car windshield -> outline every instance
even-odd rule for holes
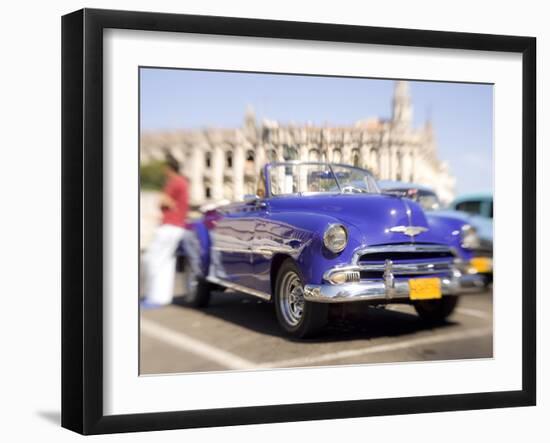
[[[269,170],[271,190],[271,195],[284,195],[320,193],[378,193],[379,191],[375,181],[368,171],[350,166],[325,163],[305,163],[280,163],[272,165]]]
[[[422,193],[422,192],[418,194],[417,199],[418,203],[426,210],[436,210],[440,208],[440,203],[436,195],[435,195],[431,193]]]
[[[410,199],[420,204],[424,210],[428,210],[428,211],[440,209],[441,205],[439,200],[437,196],[434,192],[426,190],[414,188],[384,188],[386,192],[398,195],[401,197]]]

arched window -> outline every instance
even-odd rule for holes
[[[270,149],[267,151],[267,155],[268,161],[273,162],[277,161],[277,154],[275,150],[274,149]]]
[[[283,152],[283,157],[285,161],[296,160],[298,159],[298,152],[296,148],[292,146],[284,145]]]
[[[352,164],[357,167],[360,166],[360,154],[358,149],[353,149],[351,154]]]
[[[212,187],[208,186],[205,189],[205,196],[207,199],[211,198],[211,188]]]
[[[226,151],[226,167],[228,168],[232,168],[233,166],[233,155],[231,151]]]
[[[247,150],[246,154],[245,171],[245,175],[255,175],[256,171],[255,170],[255,154],[253,150]],[[254,192],[247,192],[244,194],[251,194]]]
[[[308,155],[308,160],[313,161],[319,161],[320,157],[319,151],[316,149],[310,149]]]
[[[342,161],[342,153],[340,149],[334,149],[332,153],[332,161],[335,163],[341,163]]]
[[[205,164],[206,168],[210,168],[211,166],[212,161],[212,157],[211,152],[206,152],[205,155]]]

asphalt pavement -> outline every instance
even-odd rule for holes
[[[142,312],[140,319],[140,374],[180,373],[255,369],[345,365],[436,360],[491,358],[493,353],[493,309],[492,290],[462,296],[459,305],[447,322],[436,327],[428,327],[420,320],[411,306],[393,305],[385,309],[349,304],[343,309],[332,309],[329,324],[315,339],[295,340],[283,335],[277,323],[273,305],[251,296],[233,292],[214,292],[208,308],[196,309],[186,306],[181,297],[181,288],[176,284],[174,303],[164,308]]]

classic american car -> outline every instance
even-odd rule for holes
[[[460,261],[457,250],[462,244],[475,241],[475,232],[462,230],[458,221],[428,218],[420,206],[411,200],[381,193],[373,176],[366,170],[345,165],[319,162],[281,162],[267,164],[261,171],[256,194],[242,201],[213,209],[192,225],[192,234],[185,236],[181,250],[184,257],[185,297],[192,306],[203,307],[208,304],[211,290],[226,288],[250,294],[273,303],[279,324],[287,334],[298,338],[315,335],[326,323],[330,304],[362,302],[369,304],[412,303],[420,317],[428,322],[441,322],[453,312],[462,291]]]
[[[484,194],[476,194],[457,198],[447,209],[443,209],[439,199],[434,190],[426,186],[398,181],[384,180],[377,183],[383,192],[396,194],[413,200],[420,204],[425,211],[428,218],[437,217],[435,218],[457,219],[462,221],[462,229],[474,229],[478,239],[477,244],[466,245],[467,247],[458,248],[457,251],[461,257],[464,265],[463,272],[467,274],[480,274],[486,286],[493,280],[493,260],[492,197]],[[491,214],[491,217],[479,215],[481,214]]]

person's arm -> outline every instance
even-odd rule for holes
[[[175,205],[175,201],[165,192],[163,192],[160,197],[160,207],[163,208],[168,208],[172,209]]]
[[[182,211],[183,213],[184,220],[181,221],[185,223],[185,218],[187,217],[188,205],[189,204],[188,199],[188,186],[187,181],[188,180],[184,179],[181,182],[181,187],[178,189],[177,202],[175,202]]]

